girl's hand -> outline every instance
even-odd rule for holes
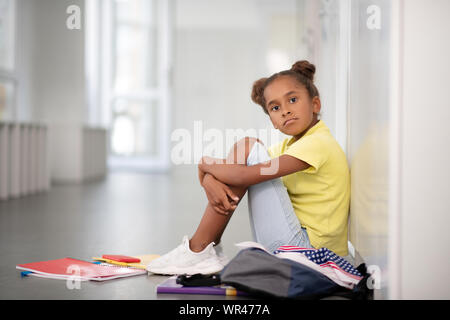
[[[214,158],[203,156],[200,161],[198,165],[198,173],[200,185],[203,187],[203,181],[206,173],[203,169],[205,164],[213,164],[214,160],[213,160]]]
[[[236,209],[239,199],[232,191],[227,185],[219,181],[209,174],[206,174],[203,179],[203,186],[205,190],[208,200],[216,211],[221,214],[227,215]]]

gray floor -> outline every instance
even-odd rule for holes
[[[227,297],[197,295],[188,295],[156,294],[154,287],[168,277],[163,276],[147,275],[108,281],[100,283],[90,281],[81,283],[81,289],[67,289],[65,281],[31,277],[21,278],[19,271],[15,269],[16,264],[70,257],[86,260],[105,253],[133,255],[146,254],[162,254],[172,249],[180,243],[183,235],[192,235],[200,219],[206,203],[206,197],[198,184],[195,167],[168,176],[155,174],[111,173],[103,180],[81,185],[54,185],[48,192],[0,202],[0,299],[200,299],[231,299]],[[252,239],[248,220],[246,198],[235,213],[223,238],[224,251],[230,258],[238,252],[233,243]]]
[[[202,215],[207,199],[199,185],[195,168],[188,167],[169,175],[153,174],[111,173],[105,179],[80,185],[54,185],[48,192],[0,202],[0,299],[203,299],[239,299],[239,297],[230,297],[195,295],[156,294],[156,285],[167,278],[166,276],[146,275],[100,282],[81,282],[81,289],[68,289],[65,281],[29,277],[21,278],[20,272],[14,268],[18,264],[69,257],[85,260],[107,253],[112,254],[138,255],[143,254],[163,254],[177,246],[184,235],[192,235]],[[252,240],[248,217],[247,199],[245,197],[234,214],[222,240],[225,252],[230,259],[239,251],[233,244],[243,241]]]

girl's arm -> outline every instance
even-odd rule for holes
[[[241,186],[247,187],[256,184],[304,170],[310,167],[308,163],[289,155],[283,155],[270,161],[265,162],[250,166],[242,164],[222,164],[226,161],[224,159],[220,159],[208,157],[203,157],[199,165],[199,169],[214,176],[218,180],[230,185]]]
[[[205,176],[205,172],[200,169],[200,167],[198,167],[198,173],[200,185],[203,187],[203,181]]]

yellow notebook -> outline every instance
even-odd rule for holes
[[[106,262],[107,263],[115,265],[130,267],[141,269],[146,269],[147,265],[153,260],[159,257],[159,255],[149,254],[145,255],[132,256],[132,257],[140,259],[140,263],[130,263],[120,262],[100,257],[93,257],[92,259],[96,261]]]

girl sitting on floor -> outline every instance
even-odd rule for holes
[[[307,61],[298,61],[289,69],[259,80],[254,83],[251,96],[253,101],[261,106],[275,128],[287,135],[291,136],[267,149],[257,138],[247,137],[237,142],[230,151],[226,159],[203,157],[198,166],[200,182],[209,200],[201,221],[191,239],[186,236],[178,247],[150,263],[146,270],[161,274],[206,274],[219,272],[227,262],[219,242],[228,223],[241,198],[248,191],[250,221],[255,241],[272,251],[283,245],[313,248],[326,247],[342,257],[348,255],[347,232],[350,191],[350,175],[345,154],[323,121],[317,118],[322,107],[319,93],[314,83],[315,66]]]

